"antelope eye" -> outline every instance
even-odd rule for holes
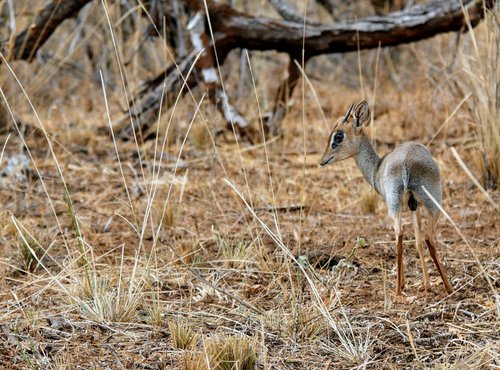
[[[344,133],[341,131],[335,133],[332,142],[332,148],[336,148],[336,146],[342,142],[344,138]]]

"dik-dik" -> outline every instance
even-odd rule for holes
[[[403,208],[407,205],[412,214],[412,219],[415,232],[416,246],[420,259],[424,282],[424,291],[429,291],[431,287],[425,262],[422,244],[422,235],[420,210],[421,206],[426,208],[430,216],[427,223],[425,242],[443,282],[447,293],[451,294],[453,290],[446,276],[436,251],[436,243],[435,230],[440,214],[438,207],[422,188],[424,187],[429,192],[437,203],[441,204],[441,185],[439,168],[426,147],[416,142],[407,142],[400,145],[382,158],[377,155],[364,129],[370,122],[370,111],[366,101],[362,101],[355,106],[351,105],[343,118],[338,121],[330,134],[326,148],[320,160],[320,165],[324,166],[353,157],[364,177],[370,184],[384,199],[387,204],[388,213],[392,220],[396,236],[397,274],[396,295],[400,298],[404,284],[403,261],[403,233],[401,221]]]

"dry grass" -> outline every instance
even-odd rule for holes
[[[322,56],[311,61],[306,70],[310,83],[298,88],[280,137],[265,145],[239,142],[230,133],[209,137],[224,126],[212,106],[204,100],[197,112],[203,92],[194,89],[195,103],[188,95],[160,116],[158,141],[123,142],[98,133],[109,121],[120,116],[125,100],[108,26],[100,2],[94,2],[85,18],[68,21],[40,52],[54,54],[29,64],[11,64],[45,128],[45,134],[13,76],[5,67],[0,72],[2,99],[0,147],[7,143],[0,164],[0,240],[0,368],[141,368],[224,369],[428,368],[449,369],[499,368],[499,300],[500,229],[498,175],[499,151],[498,126],[498,22],[493,16],[457,43],[454,34],[388,50],[362,52],[358,55]],[[318,105],[332,121],[363,94],[375,106],[372,133],[377,150],[383,154],[405,139],[428,143],[442,170],[445,209],[456,225],[443,218],[438,227],[439,251],[456,293],[446,296],[436,271],[430,270],[433,292],[427,295],[419,291],[422,279],[409,218],[404,218],[406,289],[411,305],[394,301],[396,266],[393,236],[383,203],[369,189],[353,161],[345,161],[325,170],[316,165],[329,131]],[[247,117],[257,117],[256,92],[263,112],[270,110],[274,92],[287,68],[281,56],[270,53],[250,53],[255,85],[239,78],[240,55],[231,54],[223,68],[229,95],[240,89],[239,108]],[[127,20],[114,24],[118,51],[129,63],[125,69],[132,90],[170,61],[158,39],[145,41],[138,54],[131,45],[142,37]],[[491,201],[473,183],[449,149],[453,146],[473,175],[481,181]],[[29,3],[16,2],[18,29],[29,22]],[[110,1],[109,14],[114,23],[125,13]],[[84,21],[84,30],[74,26]]]
[[[468,56],[462,54],[464,69],[467,75],[465,85],[473,94],[473,108],[471,108],[474,128],[477,136],[476,160],[480,173],[480,179],[483,186],[488,189],[497,189],[500,184],[500,164],[498,160],[500,156],[500,71],[498,67],[500,60],[500,25],[498,17],[491,16],[486,19],[486,27],[493,31],[480,34],[473,30],[469,32],[471,42],[474,46],[474,53]]]

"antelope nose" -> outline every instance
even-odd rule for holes
[[[328,164],[333,158],[334,157],[328,157],[330,158],[326,157],[325,159],[324,155],[320,160],[320,166],[322,166],[322,167]]]

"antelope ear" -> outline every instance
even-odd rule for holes
[[[354,107],[354,106],[353,102],[349,107],[342,120],[342,124],[343,124],[347,123],[350,117]]]
[[[353,124],[355,128],[359,128],[364,125],[364,126],[368,126],[370,122],[370,110],[367,102],[365,101],[360,101],[362,102],[358,103],[354,109],[354,119]]]

